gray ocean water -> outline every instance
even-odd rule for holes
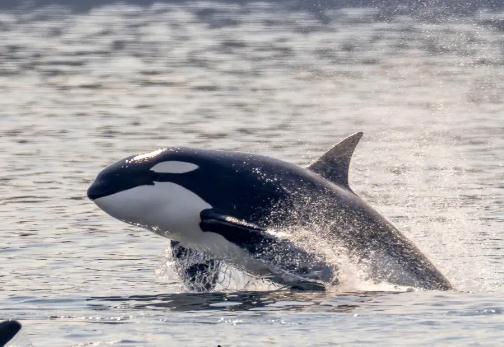
[[[130,4],[99,6],[77,11],[65,6],[0,11],[0,319],[17,318],[25,325],[17,343],[23,346],[201,346],[466,345],[504,345],[504,13],[480,9],[467,13],[440,13],[433,7],[421,12],[384,12],[370,8],[305,8],[270,2],[217,2],[201,1],[146,5]],[[88,186],[103,167],[128,155],[176,145],[251,152],[269,155],[302,165],[309,164],[339,140],[359,130],[366,133],[353,158],[350,176],[352,188],[385,215],[434,262],[458,290],[447,292],[396,292],[356,282],[354,290],[308,293],[251,289],[247,282],[238,280],[216,293],[202,294],[187,293],[173,273],[166,252],[169,240],[109,218],[84,196]]]

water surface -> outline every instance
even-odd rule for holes
[[[504,14],[479,10],[471,13],[438,16],[401,13],[384,15],[379,11],[367,8],[309,10],[264,2],[180,2],[171,4],[98,6],[82,12],[60,6],[26,11],[0,10],[0,217],[2,221],[0,251],[0,319],[17,318],[24,323],[24,339],[36,346],[149,346],[172,345],[210,346],[299,345],[501,345],[504,340],[503,210],[504,206]],[[88,185],[105,165],[129,155],[167,146],[179,145],[261,153],[306,166],[339,140],[359,130],[366,133],[351,164],[351,187],[385,215],[429,257],[457,288],[457,292],[384,292],[379,286],[356,292],[296,293],[281,290],[255,292],[238,280],[222,292],[196,295],[185,291],[166,264],[167,241],[147,231],[123,224],[105,215],[84,196]]]

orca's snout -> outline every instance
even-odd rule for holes
[[[95,200],[101,197],[108,195],[107,190],[106,184],[98,180],[95,180],[88,189],[87,191],[87,195],[90,200]]]
[[[89,187],[87,193],[89,199],[92,200],[98,199],[101,195],[100,192],[100,188],[98,184],[97,185],[95,180]]]
[[[144,163],[134,165],[130,163],[126,159],[108,167],[98,174],[95,180],[87,190],[87,195],[89,199],[94,200],[143,185],[153,185],[156,173],[149,170],[149,166]]]

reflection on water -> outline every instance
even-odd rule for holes
[[[109,309],[118,306],[122,309],[165,309],[171,311],[179,311],[183,312],[198,311],[286,311],[342,312],[350,312],[364,302],[381,295],[391,295],[395,292],[371,292],[349,293],[339,293],[334,297],[329,296],[325,293],[299,293],[284,290],[260,292],[256,291],[227,293],[223,292],[203,293],[178,293],[151,295],[92,297],[88,299],[88,304],[92,309],[99,310]],[[345,298],[344,302],[339,302],[338,298]]]

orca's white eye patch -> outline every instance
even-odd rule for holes
[[[180,174],[190,172],[195,170],[199,168],[199,166],[193,163],[188,162],[176,161],[164,161],[166,162],[161,162],[153,166],[150,170],[159,173],[167,173]]]

